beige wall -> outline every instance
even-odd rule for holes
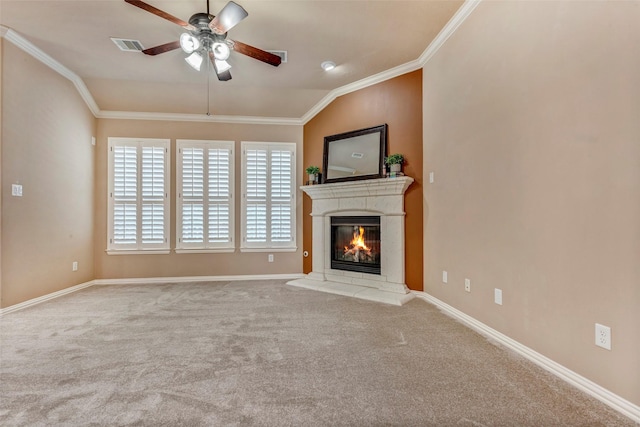
[[[2,225],[2,195],[5,191],[2,185],[2,129],[3,129],[2,125],[3,121],[2,106],[3,104],[2,99],[3,65],[3,46],[5,42],[4,38],[0,38],[0,308],[3,308],[2,301]]]
[[[175,172],[175,139],[230,140],[236,141],[236,195],[240,196],[241,176],[241,162],[240,141],[285,142],[297,142],[297,177],[302,177],[302,126],[230,124],[209,123],[99,119],[96,164],[96,199],[95,258],[96,278],[142,278],[161,277],[282,274],[302,272],[302,207],[301,191],[297,191],[297,232],[298,248],[296,252],[273,252],[275,262],[269,263],[265,252],[242,253],[238,248],[234,253],[210,254],[179,254],[173,253],[166,255],[109,255],[105,254],[107,229],[107,145],[108,137],[171,138],[171,237],[172,247],[176,247]],[[236,196],[236,242],[240,241],[240,199]]]
[[[640,4],[636,2],[482,2],[424,69],[424,174],[435,171],[435,184],[425,186],[425,291],[638,405],[640,401],[640,109]],[[609,351],[594,346],[594,324],[598,322],[611,327],[613,348]],[[494,287],[503,289],[504,305],[493,304]],[[464,278],[471,278],[472,293],[464,292]],[[441,282],[442,269],[449,271],[448,285]]]
[[[91,280],[94,276],[93,261],[93,222],[94,156],[91,138],[94,133],[95,120],[71,82],[2,38],[2,128],[1,147],[2,153],[1,276],[1,308]],[[11,197],[11,186],[15,183],[23,184],[23,197]],[[76,260],[79,264],[79,270],[72,273],[72,264]]]
[[[405,240],[405,282],[412,290],[422,290],[423,264],[422,232],[423,226],[422,185],[422,78],[421,71],[417,70],[360,90],[339,97],[318,114],[304,126],[304,167],[314,165],[322,167],[323,157],[324,137],[340,133],[374,126],[387,123],[389,127],[388,134],[388,154],[397,153],[404,154],[406,162],[403,168],[404,173],[415,180],[405,194],[406,227]],[[312,246],[311,231],[311,199],[304,194],[304,245],[311,255],[304,259],[304,270],[306,274],[311,271]]]

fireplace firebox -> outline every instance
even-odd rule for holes
[[[380,216],[332,216],[331,221],[331,268],[333,269],[367,273],[381,275],[381,265]]]

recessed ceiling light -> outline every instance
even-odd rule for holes
[[[324,61],[321,65],[321,66],[325,71],[329,71],[335,68],[336,66],[336,64],[334,62],[330,61]]]

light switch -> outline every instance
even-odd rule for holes
[[[429,175],[429,183],[434,183],[434,172],[430,172]]]

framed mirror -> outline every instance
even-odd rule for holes
[[[323,183],[379,178],[383,176],[384,159],[386,152],[388,126],[386,124],[324,137],[323,173]]]

